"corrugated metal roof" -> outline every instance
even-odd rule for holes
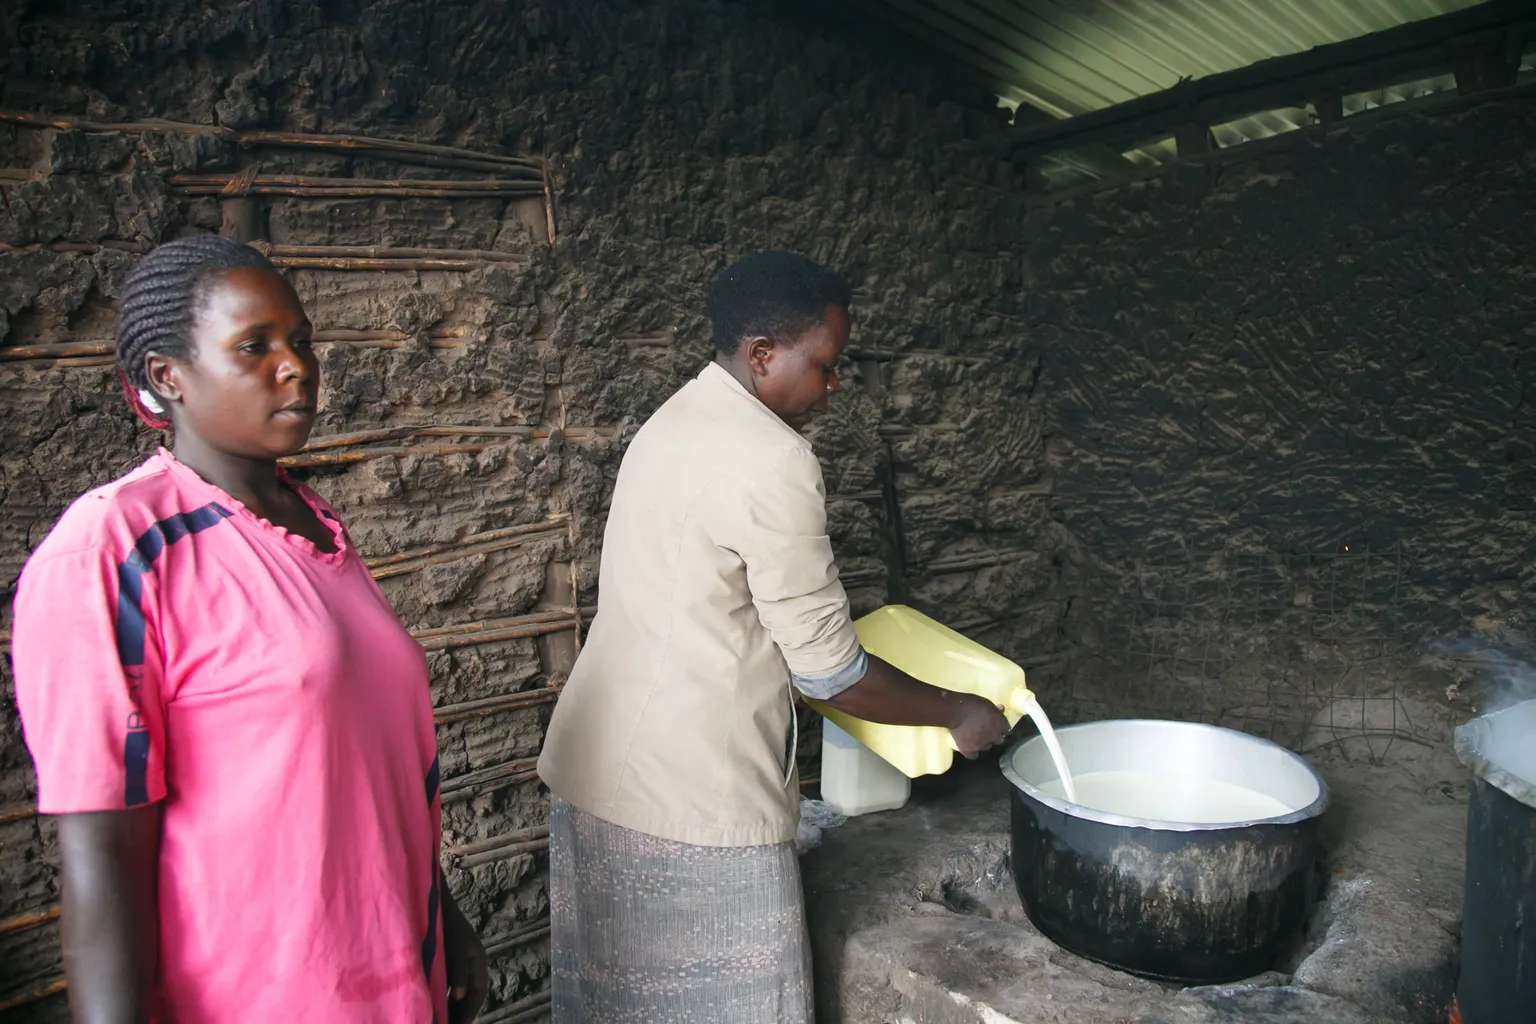
[[[1011,105],[1025,104],[1058,118],[1085,113],[1169,88],[1186,78],[1197,78],[1474,6],[1483,0],[858,0],[866,10],[953,56]]]
[[[999,96],[999,102],[1016,110],[1016,124],[1030,124],[1084,114],[1168,89],[1183,82],[1477,6],[1485,0],[854,0],[865,11],[952,57]],[[1161,164],[1177,156],[1172,141],[1163,141],[1120,153],[1101,146],[1050,154],[1037,165],[1053,188],[1124,172],[1128,166]],[[1218,146],[1231,146],[1311,124],[1315,112],[1299,108],[1261,112],[1209,128]],[[1343,98],[1345,114],[1456,87],[1454,77],[1444,74]]]

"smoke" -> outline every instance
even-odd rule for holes
[[[1453,668],[1470,674],[1480,690],[1479,713],[1490,714],[1528,700],[1536,699],[1536,660],[1527,649],[1497,646],[1478,640],[1460,639],[1435,641],[1427,645],[1431,654],[1452,663]]]

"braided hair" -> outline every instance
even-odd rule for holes
[[[146,377],[146,358],[152,351],[177,359],[187,355],[201,291],[210,277],[236,268],[274,269],[265,256],[254,248],[224,236],[204,234],[177,239],[154,248],[130,271],[120,289],[116,323],[116,360],[120,382],[129,405],[141,421],[158,430],[171,425],[164,400],[154,392]]]

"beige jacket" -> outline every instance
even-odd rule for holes
[[[856,637],[826,531],[825,496],[820,468],[809,443],[749,394],[725,369],[713,363],[664,404],[637,434],[623,458],[607,522],[600,571],[598,613],[553,715],[538,768],[543,780],[558,797],[602,819],[639,832],[700,846],[745,846],[792,840],[799,820],[791,683],[813,696],[828,697],[860,679],[868,662]]]

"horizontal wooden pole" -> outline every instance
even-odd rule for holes
[[[968,571],[1031,560],[1038,557],[1038,553],[1031,551],[1019,550],[1015,551],[980,553],[973,555],[934,560],[916,567],[916,571],[930,574],[944,574]]]
[[[311,439],[300,452],[307,452],[421,436],[447,437],[476,436],[511,438],[548,437],[550,429],[521,425],[467,425],[445,424],[415,424],[370,429],[342,434],[326,435]]]
[[[546,991],[495,1009],[483,1014],[477,1018],[476,1024],[524,1024],[548,1013],[552,994]]]
[[[533,440],[548,439],[556,433],[556,428],[536,428],[527,434],[507,434],[494,441],[435,445],[429,444],[347,449],[329,449],[301,453],[279,459],[279,464],[287,468],[307,468],[350,465],[387,457],[403,457],[413,455],[444,455],[476,453],[520,439]],[[573,441],[584,441],[613,436],[613,431],[607,428],[573,427],[558,431],[562,436]]]
[[[57,905],[40,911],[20,915],[0,921],[0,935],[16,933],[38,927],[58,919],[61,911]]]
[[[551,686],[497,697],[447,705],[434,709],[434,721],[438,726],[487,715],[513,711],[555,702],[558,698],[559,690]]]
[[[67,986],[66,978],[59,977],[38,988],[11,996],[0,1000],[0,1014],[67,991]]]
[[[330,200],[359,198],[432,199],[485,199],[535,196],[543,198],[542,186],[531,183],[512,183],[475,189],[450,189],[406,186],[394,188],[375,185],[344,186],[339,184],[331,187],[267,185],[259,183],[232,193],[239,196],[264,195],[285,198],[313,198]],[[211,187],[181,187],[173,190],[178,194],[189,198],[206,197],[227,197],[230,193]]]
[[[445,853],[452,856],[460,857],[503,848],[510,845],[523,843],[535,839],[548,837],[549,832],[548,825],[540,825],[517,830],[474,842],[446,848]]]
[[[464,788],[444,795],[440,800],[444,805],[467,801],[484,794],[538,780],[539,776],[535,769],[496,778],[473,787]]]
[[[515,627],[507,627],[480,632],[434,637],[419,642],[422,648],[428,651],[450,650],[463,647],[480,645],[516,639],[524,639],[576,629],[576,620],[568,616],[561,619]]]
[[[109,356],[115,354],[115,341],[77,342],[0,347],[0,361],[18,361],[38,359],[54,359],[87,356]],[[311,337],[312,344],[344,343],[357,344],[372,342],[397,342],[403,344],[413,337],[405,332],[390,330],[341,329],[316,330]],[[462,340],[465,332],[462,328],[444,328],[429,332],[429,342]]]
[[[513,194],[543,195],[542,175],[536,168],[518,169],[515,178],[441,180],[401,178],[386,179],[272,174],[176,174],[167,179],[173,188],[185,194],[209,195],[286,194],[354,195],[358,194],[389,195],[427,192],[435,194],[463,194],[467,197]],[[283,191],[288,189],[299,190],[296,194]]]
[[[558,528],[569,521],[569,513],[556,513],[539,522],[498,529],[469,535],[459,540],[412,549],[389,555],[366,559],[365,563],[371,570],[395,563],[433,555],[459,547],[546,531]]]
[[[435,566],[448,564],[481,555],[486,555],[517,548],[534,541],[545,539],[557,539],[565,536],[565,530],[545,530],[543,535],[535,534],[465,545],[458,548],[451,548],[435,555],[409,561],[398,562],[372,570],[372,574],[377,581],[414,573]]]
[[[515,759],[485,768],[469,772],[443,780],[439,789],[445,801],[460,794],[473,795],[477,787],[508,784],[531,772],[535,772],[538,758]]]
[[[340,245],[278,245],[256,241],[252,246],[270,257],[351,257],[377,259],[454,259],[490,262],[528,263],[528,258],[525,254],[491,250],[420,247],[358,246]]]
[[[0,242],[0,254],[18,254],[38,252],[52,252],[90,255],[103,251],[114,251],[132,254],[142,254],[148,251],[149,247],[143,244],[113,240],[89,243],[65,241],[24,245],[18,246]]]
[[[506,618],[460,623],[436,627],[414,629],[410,632],[419,642],[429,639],[470,634],[480,634],[528,625],[562,623],[572,619],[574,614],[570,608],[544,610]]]
[[[29,819],[35,817],[37,813],[35,805],[29,804],[25,805],[12,805],[8,807],[0,807],[0,825],[8,824]],[[9,642],[8,638],[2,642],[8,647]]]
[[[349,134],[315,134],[260,130],[239,131],[220,126],[155,119],[133,122],[101,122],[61,115],[0,111],[0,122],[93,133],[158,133],[204,135],[218,138],[246,148],[264,146],[309,149],[391,157],[407,162],[424,162],[431,166],[483,166],[489,168],[531,168],[543,171],[543,161],[535,158],[501,155],[448,146]]]
[[[522,843],[506,846],[480,853],[471,854],[460,859],[459,865],[465,869],[504,860],[527,853],[532,853],[547,849],[550,841],[546,838],[541,838]]]
[[[253,247],[264,253],[274,266],[289,269],[302,269],[414,271],[427,270],[464,271],[499,264],[522,267],[528,265],[530,259],[524,254],[486,250],[439,249],[418,247],[325,246],[311,245],[273,245],[266,243],[252,243]],[[104,241],[99,243],[58,242],[26,246],[16,246],[0,243],[0,253],[21,253],[41,251],[87,254],[108,250],[143,254],[148,248],[134,243]]]
[[[444,258],[302,257],[272,256],[268,258],[273,266],[283,269],[306,270],[417,272],[428,271],[463,272],[475,270],[507,262],[474,259]]]
[[[403,457],[413,455],[443,455],[477,453],[494,446],[494,442],[435,445],[401,446],[385,448],[350,450],[330,450],[284,457],[278,460],[279,465],[288,468],[308,468],[354,464],[385,457]]]
[[[484,943],[484,950],[487,957],[494,958],[548,936],[552,930],[548,919],[509,935],[486,939]]]

